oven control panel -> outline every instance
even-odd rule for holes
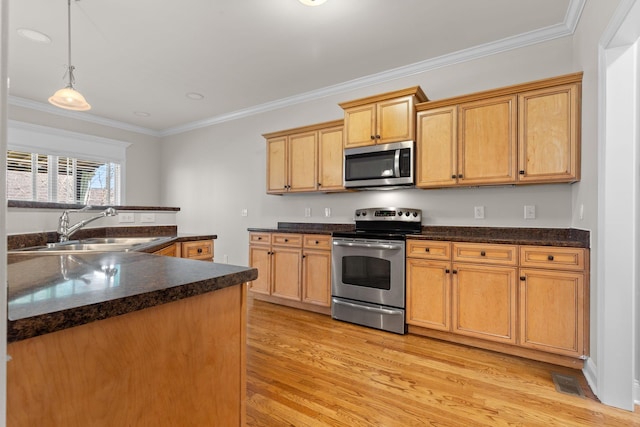
[[[406,208],[387,207],[385,208],[376,208],[356,209],[355,216],[356,221],[391,221],[414,222],[421,222],[422,211],[420,209]]]

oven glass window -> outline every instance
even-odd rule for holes
[[[346,284],[371,288],[389,290],[391,282],[391,261],[382,259],[364,256],[346,256],[342,258],[342,282]]]

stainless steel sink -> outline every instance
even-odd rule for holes
[[[43,253],[67,253],[90,252],[118,252],[139,251],[155,245],[160,244],[173,238],[170,236],[166,237],[119,237],[93,238],[54,243],[50,243],[45,246],[38,246],[19,249],[8,251],[11,253],[32,253],[36,252]]]

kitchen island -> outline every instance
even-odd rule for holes
[[[218,425],[242,425],[244,421],[245,353],[245,283],[257,277],[257,269],[133,252],[107,252],[61,255],[10,254],[8,260],[8,352],[11,359],[7,365],[7,422],[9,426]]]

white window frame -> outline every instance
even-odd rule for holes
[[[107,163],[108,162],[120,164],[120,201],[121,205],[126,205],[126,193],[125,189],[126,179],[126,150],[132,143],[55,128],[12,120],[8,120],[8,129],[7,149],[11,150],[49,155],[62,156]]]

